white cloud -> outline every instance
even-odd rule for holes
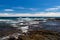
[[[58,8],[50,8],[46,9],[46,11],[52,11],[60,9]]]
[[[23,7],[12,7],[15,9],[26,9]]]
[[[38,9],[34,8],[29,8],[29,10],[36,11]]]
[[[37,16],[42,17],[40,16],[45,17],[60,17],[60,12],[37,12],[33,14],[31,13],[0,13],[0,16],[7,16],[5,17],[9,16],[11,17],[14,16],[34,16],[39,17]],[[60,8],[60,6],[57,6],[53,8],[49,8],[44,11],[50,11],[59,10]],[[21,7],[17,7],[17,8],[30,10],[34,11],[38,9],[35,8],[27,8]],[[12,9],[6,9],[3,11],[15,11]]]
[[[31,8],[19,7],[12,7],[15,9],[23,9],[27,10],[36,11],[38,9],[36,8]]]
[[[48,8],[44,11],[56,11],[60,9],[60,6],[57,6],[52,8]]]
[[[19,16],[31,16],[42,17],[60,17],[60,12],[38,12],[34,14],[28,13],[15,13],[17,14],[11,13],[12,14],[4,13],[0,13],[0,16],[5,16],[3,17],[7,16],[5,17],[11,16],[9,17],[16,16],[14,17]]]
[[[15,11],[12,9],[4,9],[4,11]]]

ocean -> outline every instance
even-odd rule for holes
[[[60,32],[59,30],[60,30],[60,21],[50,21],[49,19],[48,21],[45,22],[41,22],[39,25],[42,24],[42,25],[41,25],[43,28],[41,28],[45,30],[57,31],[57,32]],[[20,17],[0,17],[0,20],[1,20],[0,22],[0,30],[5,29],[5,26],[3,28],[2,25],[4,25],[4,23],[3,22],[1,22],[2,20],[14,20],[14,21],[17,21],[18,18],[20,18]],[[41,20],[41,18],[43,18],[42,20],[44,19],[47,19],[47,18],[53,18],[53,17],[21,17],[21,18],[30,18],[33,19],[33,18],[36,18]],[[54,17],[54,18],[59,19],[59,17]],[[7,30],[9,28],[8,26],[6,27]],[[39,26],[38,29],[40,26]],[[3,19],[1,20],[1,19]],[[11,28],[11,27],[10,28]]]

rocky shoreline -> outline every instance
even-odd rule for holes
[[[13,35],[17,37],[20,36],[21,39],[24,40],[59,40],[60,38],[60,33],[58,32],[51,31],[47,30],[41,30],[37,31],[29,31],[28,33],[24,33],[20,35],[16,34],[18,35]],[[12,36],[11,34],[10,36]]]

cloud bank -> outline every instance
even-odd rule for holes
[[[15,17],[24,16],[31,16],[42,17],[60,17],[60,12],[38,12],[34,14],[28,13],[14,13],[16,14],[12,13],[0,13],[0,16],[9,17],[7,16],[11,17]]]
[[[48,8],[44,11],[56,11],[60,10],[60,6],[55,6],[57,7]]]
[[[11,9],[17,9],[28,10],[35,11],[39,9],[35,8],[29,8],[23,7],[19,6],[21,7],[14,7]]]
[[[9,17],[7,16],[11,17],[24,16],[30,16],[43,17],[60,17],[60,12],[53,12],[54,11],[60,10],[60,6],[56,6],[54,7],[45,9],[45,12],[41,12],[31,13],[0,13],[0,16]],[[31,8],[19,7],[15,7],[16,9],[20,9],[24,10],[25,9],[33,11],[39,10],[35,8]],[[14,11],[13,8],[11,9],[5,9],[3,10],[9,12],[10,11]],[[46,11],[47,11],[47,12],[46,13]],[[52,11],[52,12],[51,12],[51,11]]]
[[[3,10],[8,12],[9,11],[15,11],[12,9],[5,9]]]

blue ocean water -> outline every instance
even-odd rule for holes
[[[46,21],[48,22],[43,22],[41,23],[44,30],[48,30],[60,32],[60,21]],[[0,19],[5,19],[14,20],[18,20],[16,19],[21,17],[18,17],[0,17]],[[31,19],[36,18],[42,18],[46,19],[47,18],[51,18],[49,17],[22,17],[23,18],[33,18]],[[0,25],[0,30],[3,29],[5,27],[2,28]],[[54,17],[59,19],[60,19],[59,17]],[[5,28],[8,29],[8,27]]]

